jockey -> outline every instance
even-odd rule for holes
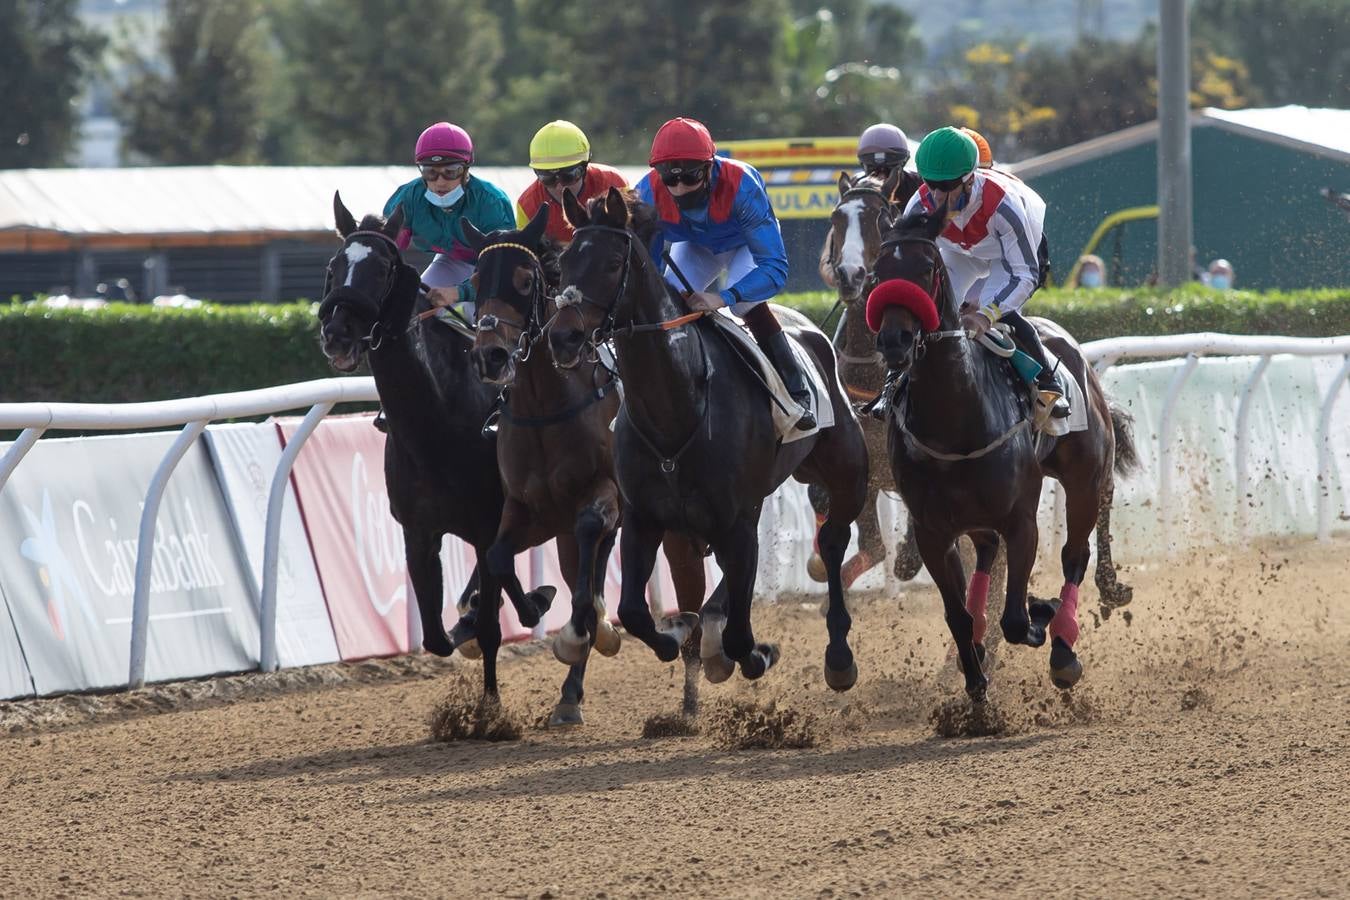
[[[659,258],[661,242],[671,242],[670,256],[695,291],[684,298],[691,310],[713,310],[725,306],[742,318],[804,412],[795,427],[803,431],[816,427],[806,376],[767,301],[781,291],[789,269],[781,232],[759,172],[745,162],[716,156],[716,146],[705,125],[689,118],[675,118],[662,125],[654,138],[648,163],[654,168],[635,187],[640,200],[656,207],[662,236],[654,255]],[[728,286],[719,292],[706,290],[725,269]],[[674,271],[666,271],[666,280],[683,292],[684,286]]]
[[[420,177],[398,188],[386,203],[384,213],[388,217],[398,206],[403,208],[405,226],[396,239],[401,250],[412,244],[422,251],[437,254],[421,276],[434,306],[462,305],[467,316],[473,317],[474,288],[471,281],[477,256],[465,241],[460,222],[467,218],[483,233],[515,227],[509,198],[499,187],[469,174],[474,156],[472,141],[466,130],[447,122],[438,122],[425,129],[417,140],[414,154]]]
[[[1036,249],[1042,242],[1045,203],[1028,185],[996,169],[978,169],[978,145],[959,129],[945,126],[924,137],[915,158],[923,184],[907,206],[906,214],[922,209],[930,213],[944,208],[949,222],[937,240],[957,297],[966,297],[960,322],[968,331],[980,336],[996,322],[1007,322],[1023,349],[1042,367],[1036,379],[1042,405],[1056,418],[1066,417],[1070,411],[1054,378],[1036,329],[1019,312],[1039,284],[1040,265]],[[970,289],[981,280],[977,293]]]
[[[918,188],[921,181],[918,175],[905,169],[905,165],[910,157],[908,141],[902,130],[896,126],[884,123],[878,123],[867,128],[860,137],[857,149],[857,156],[864,176],[875,179],[882,183],[897,169],[901,172],[900,182],[889,201],[903,207]]]
[[[591,148],[586,136],[579,127],[569,121],[555,120],[541,127],[530,142],[530,164],[536,175],[536,180],[519,197],[516,207],[516,225],[522,230],[545,201],[551,201],[546,230],[547,236],[564,245],[570,243],[574,230],[562,212],[564,191],[570,193],[584,205],[590,198],[604,194],[610,186],[622,189],[627,187],[624,177],[615,169],[591,161]]]
[[[978,168],[985,169],[993,168],[994,163],[991,148],[988,142],[979,132],[967,127],[963,127],[959,129],[975,142],[978,152]]]

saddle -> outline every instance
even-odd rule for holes
[[[1036,429],[1050,436],[1060,436],[1073,432],[1086,430],[1088,426],[1084,394],[1080,384],[1061,363],[1061,358],[1047,346],[1042,346],[1051,368],[1051,374],[1069,405],[1069,417],[1057,419],[1049,415],[1049,410],[1039,403],[1040,394],[1036,380],[1041,368],[1031,357],[1018,347],[1012,330],[1005,324],[996,324],[989,331],[979,337],[979,342],[987,351],[1007,360],[1012,368],[1022,380],[1028,393],[1032,409],[1037,411],[1035,421]]]

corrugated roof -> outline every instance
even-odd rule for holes
[[[1212,127],[1287,146],[1306,152],[1350,162],[1350,110],[1285,106],[1286,107],[1236,110],[1203,109],[1191,113],[1192,128]],[[1157,140],[1158,121],[1152,121],[1009,165],[1008,169],[1023,178],[1029,178]]]
[[[261,232],[310,233],[333,230],[332,196],[340,190],[345,204],[356,216],[379,211],[396,187],[417,176],[411,166],[367,167],[271,167],[209,166],[111,169],[35,169],[0,171],[0,231],[43,232],[72,236],[131,235],[257,234]],[[474,173],[502,188],[514,200],[535,177],[527,167],[480,167]],[[631,181],[645,174],[646,167],[624,167],[619,170]]]

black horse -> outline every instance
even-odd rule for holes
[[[322,350],[337,371],[351,372],[368,359],[386,416],[385,475],[392,516],[403,528],[407,564],[419,610],[425,650],[444,657],[476,636],[484,658],[484,693],[497,694],[495,657],[501,638],[497,613],[502,585],[489,571],[485,556],[497,533],[504,495],[497,469],[495,439],[483,434],[483,424],[493,407],[497,393],[480,382],[469,364],[470,338],[434,320],[417,271],[405,263],[394,240],[403,220],[399,210],[388,221],[368,215],[358,224],[335,193],[334,208],[337,230],[344,244],[329,263],[324,297],[319,309]],[[443,576],[439,553],[444,534],[456,535],[475,548],[478,563],[459,605],[463,615],[448,636],[442,623]],[[523,625],[535,625],[547,607],[534,596],[526,597],[516,583],[511,595]]]
[[[1007,544],[1007,595],[1000,625],[1006,642],[1040,646],[1051,636],[1051,679],[1061,688],[1071,687],[1082,675],[1076,653],[1078,588],[1088,569],[1090,532],[1097,527],[1099,558],[1096,579],[1105,607],[1127,604],[1131,589],[1117,582],[1110,556],[1109,516],[1115,473],[1125,473],[1137,462],[1128,415],[1108,402],[1096,375],[1071,337],[1047,320],[1035,320],[1046,342],[1080,386],[1087,401],[1088,429],[1056,437],[1041,436],[1034,427],[1030,397],[1009,363],[969,340],[960,326],[957,300],[936,242],[946,220],[945,207],[932,214],[916,212],[888,231],[875,270],[881,286],[869,300],[868,319],[878,329],[877,344],[889,366],[907,376],[890,404],[889,455],[897,484],[914,521],[919,550],[941,593],[970,697],[982,701],[987,685],[983,636],[989,573],[1001,537]],[[1058,602],[1033,601],[1028,612],[1027,587],[1038,542],[1037,510],[1045,475],[1058,479],[1065,488],[1068,530],[1061,556],[1065,581]],[[977,565],[967,597],[963,568],[954,539],[968,533],[976,545]]]
[[[764,498],[789,476],[826,485],[831,513],[819,530],[819,545],[827,569],[830,600],[827,621],[830,639],[825,658],[826,681],[840,691],[855,683],[858,671],[846,638],[850,624],[840,572],[853,520],[859,515],[867,488],[868,460],[861,430],[837,381],[833,351],[827,338],[802,317],[783,309],[778,314],[824,376],[835,418],[834,427],[786,445],[778,442],[764,389],[714,322],[692,317],[667,287],[647,248],[657,226],[655,210],[613,189],[584,209],[568,194],[565,213],[578,231],[563,259],[560,309],[549,334],[555,361],[567,366],[597,343],[613,337],[626,396],[616,427],[617,474],[623,497],[621,622],[664,661],[675,660],[693,617],[669,622],[659,631],[643,596],[664,531],[679,531],[709,543],[725,576],[703,611],[702,655],[708,680],[723,681],[739,662],[743,676],[756,679],[777,660],[778,647],[756,643],[751,627],[751,602],[758,560],[757,527]],[[573,628],[584,632],[574,614]]]

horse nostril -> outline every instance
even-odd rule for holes
[[[491,347],[485,355],[487,363],[492,370],[498,371],[507,365],[509,358],[509,353],[504,347]]]

